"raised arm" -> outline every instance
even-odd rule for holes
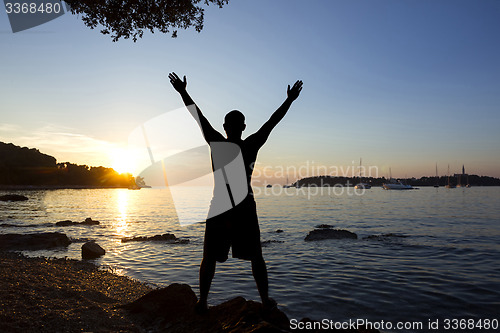
[[[202,131],[202,133],[207,143],[214,141],[223,141],[224,139],[223,135],[212,127],[212,126],[195,103],[187,92],[186,88],[187,84],[186,76],[184,76],[182,80],[178,77],[176,73],[172,72],[168,76],[173,87],[181,96],[185,105],[194,118],[196,120]]]
[[[255,133],[251,135],[253,141],[254,139],[258,145],[261,146],[265,143],[271,132],[275,127],[283,118],[285,116],[291,105],[299,96],[302,89],[303,82],[301,80],[297,80],[291,89],[289,84],[287,90],[287,98],[279,108],[273,113],[268,121]]]

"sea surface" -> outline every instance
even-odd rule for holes
[[[363,319],[375,324],[385,323],[384,331],[411,332],[462,331],[458,329],[445,329],[445,320],[470,320],[476,325],[487,320],[500,320],[500,187],[486,187],[446,189],[442,187],[405,191],[388,191],[375,187],[362,194],[351,188],[335,192],[316,188],[259,190],[256,199],[260,223],[262,241],[270,241],[262,248],[268,267],[271,295],[291,319],[312,318],[318,320],[327,319],[336,322]],[[0,233],[63,232],[75,241],[66,249],[24,252],[34,256],[81,258],[81,246],[86,239],[96,240],[108,253],[94,262],[114,271],[148,283],[163,286],[176,282],[190,284],[198,295],[198,270],[202,255],[204,224],[180,226],[169,190],[152,188],[135,191],[123,189],[0,191],[0,195],[10,193],[25,194],[30,200],[23,202],[0,202],[0,224],[12,224],[18,227],[0,227]],[[218,264],[208,303],[213,304],[238,296],[259,301],[249,262],[230,258],[226,263]],[[357,233],[358,240],[330,240],[307,242],[303,238],[320,223]],[[169,244],[162,242],[121,242],[122,237],[158,235],[167,232],[191,241],[187,244]],[[101,222],[98,226],[55,227],[55,222],[63,220],[82,221],[88,217]],[[398,323],[422,323],[422,328],[415,326],[407,330],[394,327]],[[463,332],[499,332],[500,328],[487,330],[474,327]],[[439,323],[438,330],[428,329],[429,321]],[[388,235],[387,237],[364,238],[370,235]]]

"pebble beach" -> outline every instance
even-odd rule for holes
[[[8,252],[0,252],[0,332],[141,332],[143,331],[127,318],[124,311],[115,307],[131,302],[152,290],[150,286],[124,276],[120,276],[111,272],[100,269],[91,262],[65,259],[29,258],[16,253]]]

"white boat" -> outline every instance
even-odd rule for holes
[[[390,174],[389,181],[388,183],[385,183],[382,185],[383,189],[390,190],[406,190],[415,189],[410,185],[404,184],[400,181],[392,178],[392,173],[390,168],[389,170]]]
[[[353,188],[358,189],[371,189],[371,185],[366,183],[361,182],[362,178],[361,174],[362,164],[362,159],[360,158],[359,176],[360,183],[359,183]]]
[[[389,183],[385,183],[383,184],[383,188],[387,190],[407,190],[414,189],[411,185],[405,184],[404,185],[401,181],[397,180],[391,178]]]

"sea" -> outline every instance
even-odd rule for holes
[[[368,324],[385,332],[499,332],[500,308],[500,187],[478,187],[447,189],[443,187],[403,191],[389,191],[375,187],[361,192],[348,187],[341,191],[327,191],[320,188],[258,189],[256,196],[264,258],[268,269],[270,294],[294,323],[305,316],[336,328],[352,323]],[[70,189],[15,191],[0,191],[0,195],[10,193],[26,195],[30,200],[19,202],[0,202],[0,225],[0,233],[63,232],[74,241],[66,248],[42,251],[24,251],[29,256],[64,257],[81,259],[81,246],[85,241],[94,240],[106,250],[105,256],[93,261],[105,269],[160,287],[175,283],[188,283],[198,295],[198,270],[201,259],[205,224],[199,223],[181,226],[175,204],[167,188],[144,188],[140,190],[116,189]],[[214,305],[237,296],[259,301],[259,296],[252,276],[250,262],[229,258],[226,263],[218,264],[209,297],[209,304]],[[358,239],[304,241],[305,236],[321,224],[357,233]],[[190,239],[187,244],[148,241],[140,242],[121,242],[123,237],[152,236],[171,232],[181,239]],[[88,217],[100,221],[100,225],[59,227],[54,224],[63,220],[82,221]]]

